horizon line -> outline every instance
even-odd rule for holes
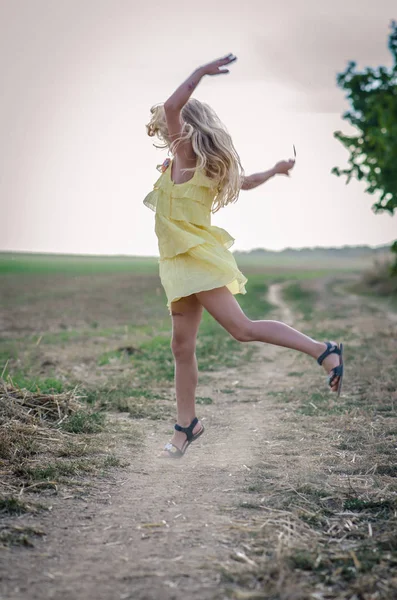
[[[271,253],[281,253],[287,251],[318,250],[337,250],[357,248],[375,250],[386,249],[390,248],[394,241],[378,245],[360,244],[350,245],[346,244],[339,246],[311,246],[291,247],[287,246],[280,250],[276,250],[258,247],[247,250],[235,250],[232,254],[246,254],[259,251]],[[104,258],[148,258],[155,259],[160,258],[156,255],[152,255],[126,254],[122,253],[118,254],[107,254],[63,252],[45,252],[25,250],[0,250],[0,255],[8,255],[12,254],[21,255],[58,256],[71,257]]]

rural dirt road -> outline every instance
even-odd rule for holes
[[[42,528],[47,534],[30,549],[11,548],[2,551],[0,599],[5,600],[75,600],[139,600],[220,599],[228,597],[228,583],[224,576],[230,564],[249,562],[237,535],[245,526],[252,496],[248,489],[255,487],[255,474],[259,464],[266,475],[265,482],[269,495],[277,486],[286,487],[334,476],[320,463],[324,432],[322,423],[306,423],[302,417],[295,422],[288,405],[278,400],[277,393],[300,387],[302,380],[298,372],[304,370],[318,391],[325,388],[325,374],[307,358],[285,349],[260,345],[252,362],[239,369],[229,369],[206,376],[205,384],[199,385],[198,396],[213,398],[213,404],[199,406],[198,415],[206,425],[206,432],[188,451],[184,459],[174,462],[156,458],[156,454],[168,438],[169,422],[143,421],[144,441],[142,449],[130,456],[126,448],[120,447],[116,453],[129,462],[127,468],[115,469],[111,477],[94,481],[88,497],[54,497],[52,510],[38,517],[20,516],[20,523]],[[283,304],[278,283],[270,288],[269,301],[278,305],[272,316],[291,323],[293,315],[289,307]],[[376,316],[360,311],[361,320],[377,318],[387,323],[387,315],[380,313]],[[282,527],[277,536],[283,537]]]

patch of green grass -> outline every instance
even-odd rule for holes
[[[128,408],[128,412],[130,417],[136,419],[146,419],[155,420],[168,419],[171,415],[171,408],[167,406],[145,403],[139,404],[135,402],[130,404]]]
[[[397,508],[397,502],[390,500],[381,500],[377,501],[370,500],[366,500],[356,497],[351,497],[346,499],[343,506],[345,510],[349,510],[353,512],[361,512],[365,511],[367,512],[374,513],[379,516],[386,516],[394,512]]]
[[[0,514],[19,515],[28,512],[30,512],[31,508],[26,502],[18,498],[11,496],[8,497],[0,498]]]
[[[302,549],[297,550],[289,555],[288,561],[292,569],[296,569],[306,571],[311,571],[317,573],[320,579],[329,583],[333,580],[335,571],[336,571],[341,579],[347,582],[354,580],[362,573],[370,572],[380,561],[380,555],[374,547],[362,547],[356,554],[358,563],[356,564],[352,556],[348,552],[344,555],[335,556],[331,554],[320,556],[314,551],[310,551]],[[356,567],[359,563],[359,568]]]
[[[312,317],[314,306],[317,296],[313,290],[306,289],[299,283],[293,283],[283,288],[282,293],[284,300],[293,304],[295,309],[300,312],[305,320],[310,320]]]
[[[65,431],[78,434],[83,433],[91,434],[103,431],[106,417],[105,413],[101,412],[94,412],[90,413],[80,410],[82,411],[77,411],[71,415],[61,424],[61,428]]]
[[[299,515],[301,520],[306,523],[311,527],[315,529],[319,529],[324,528],[327,523],[325,517],[319,513],[313,513],[315,514],[304,513],[304,512]]]
[[[376,473],[379,475],[386,475],[392,477],[397,477],[397,465],[395,464],[385,465],[379,464],[376,469]]]
[[[282,400],[287,401],[287,396],[289,400],[288,401],[296,396],[295,395],[294,393],[290,391],[278,391],[268,390],[267,392],[266,390],[266,395],[272,397]],[[292,397],[290,399],[288,396]]]
[[[18,355],[15,347],[13,344],[0,342],[3,345],[0,348],[0,377],[8,362],[16,359]],[[3,377],[7,376],[8,372],[8,368],[4,373]]]
[[[298,486],[297,491],[298,492],[303,495],[312,499],[319,499],[324,498],[329,496],[329,492],[327,492],[318,488],[316,488],[308,484],[305,484]]]
[[[240,295],[237,297],[240,305],[249,318],[254,319],[263,319],[267,313],[268,313],[274,308],[272,304],[270,304],[266,298],[269,286],[268,282],[264,282],[265,276],[262,272],[261,274],[250,275],[249,280],[246,286],[247,291],[247,295]]]
[[[127,464],[114,454],[96,457],[86,456],[83,460],[79,454],[77,459],[69,459],[70,454],[67,454],[68,459],[63,459],[66,453],[57,454],[62,457],[53,462],[42,463],[34,466],[28,463],[22,463],[14,467],[13,472],[16,477],[21,478],[29,484],[40,482],[40,487],[33,491],[39,491],[45,488],[47,483],[49,487],[53,487],[58,483],[70,482],[70,478],[81,477],[87,474],[97,475],[104,469],[108,469],[114,467],[125,467]],[[0,502],[0,514],[6,511],[13,514],[19,514],[23,512],[35,510],[38,508],[45,508],[40,505],[31,506],[16,502],[14,498],[3,502],[3,511]]]
[[[11,378],[14,385],[22,389],[26,389],[31,392],[40,392],[44,394],[58,394],[64,392],[64,383],[56,378],[46,378],[42,379],[38,377],[29,377],[22,373],[18,372],[13,374]]]
[[[107,365],[114,361],[115,360],[124,360],[127,358],[127,354],[125,352],[117,350],[112,350],[104,353],[99,357],[97,362],[98,366],[102,366]]]
[[[336,446],[339,450],[352,451],[357,450],[360,446],[360,442],[356,440],[345,440],[336,445]]]
[[[252,510],[261,510],[261,506],[259,503],[255,503],[246,501],[244,501],[240,503],[239,506],[241,508]]]
[[[269,390],[268,392],[267,390],[267,395],[271,397],[279,397],[283,396],[283,392],[279,391]]]
[[[294,377],[301,377],[305,375],[304,371],[303,370],[301,371],[292,371],[287,373],[287,376]]]
[[[231,368],[236,367],[243,362],[250,360],[254,352],[254,348],[249,345],[241,343],[235,340],[214,321],[212,321],[210,316],[205,314],[197,342],[196,354],[200,370],[205,371],[216,371],[223,368]]]
[[[316,560],[316,556],[312,552],[304,550],[297,550],[288,557],[288,559],[290,564],[293,569],[306,570],[310,571],[315,570]]]
[[[297,410],[297,412],[303,415],[308,416],[316,416],[321,417],[327,414],[331,415],[332,414],[340,414],[346,412],[346,410],[343,406],[339,405],[333,405],[326,409],[323,406],[321,410],[316,409],[312,405],[308,405],[302,404]]]
[[[197,397],[196,400],[196,404],[207,405],[209,405],[213,404],[213,400],[211,398],[207,397]]]
[[[93,274],[126,272],[148,274],[157,274],[158,268],[158,260],[153,257],[92,256],[82,255],[62,255],[13,253],[0,253],[0,274],[33,274],[31,275],[44,274],[48,275],[55,274],[91,275]]]
[[[330,340],[346,342],[347,340],[351,341],[352,340],[357,339],[358,336],[350,331],[348,327],[344,329],[338,328],[331,325],[328,329],[311,324],[309,328],[305,329],[305,334],[318,340]],[[329,314],[326,316],[330,316]]]
[[[100,325],[91,323],[89,328],[75,329],[69,329],[57,332],[47,332],[42,335],[40,341],[41,344],[54,345],[61,343],[86,341],[87,339],[112,338],[118,340],[127,334],[140,335],[144,336],[150,334],[152,330],[152,326],[148,326],[147,324],[139,325],[132,323],[121,325],[117,325],[113,327],[98,328]],[[36,335],[30,338],[32,342],[37,343],[39,337]]]
[[[125,464],[121,459],[114,455],[107,455],[103,461],[101,465],[105,468],[114,467],[121,467],[125,466]]]
[[[17,471],[17,475],[25,477],[31,481],[56,481],[65,477],[81,475],[83,473],[91,472],[95,469],[94,464],[89,461],[76,460],[68,461],[62,461],[60,460],[55,463],[44,466],[31,467],[27,466],[21,466]]]
[[[58,457],[65,458],[76,458],[87,457],[94,454],[100,453],[102,449],[100,445],[95,439],[95,443],[92,437],[88,437],[84,436],[83,438],[78,440],[74,437],[71,439],[67,439],[60,448],[54,450],[54,454]]]
[[[264,488],[264,486],[263,482],[257,481],[247,486],[246,491],[249,493],[259,493],[263,492]]]
[[[304,398],[298,406],[297,405],[296,411],[302,415],[319,417],[324,415],[339,414],[346,412],[349,407],[349,402],[345,401],[335,402],[328,392],[317,392],[304,394],[304,392],[300,393],[298,397],[299,401],[303,394]],[[290,397],[291,392],[289,392],[287,397]]]
[[[94,405],[101,397],[101,390],[97,388],[82,388],[77,392],[79,400],[86,403],[90,405]]]
[[[163,335],[158,335],[154,337],[140,346],[140,352],[132,357],[132,361],[137,377],[141,384],[148,384],[155,381],[172,381],[174,376],[174,362],[170,344],[170,333]]]
[[[138,419],[143,419],[147,418],[153,420],[158,420],[168,418],[172,412],[170,406],[157,401],[157,400],[163,398],[162,396],[154,394],[148,395],[134,394],[128,393],[121,393],[113,394],[106,399],[108,409],[116,410],[120,412],[127,412],[131,418]]]
[[[139,419],[147,418],[152,420],[156,420],[168,418],[171,414],[171,410],[170,406],[161,402],[168,398],[162,393],[157,393],[147,386],[143,387],[135,388],[122,384],[112,387],[99,388],[80,390],[80,397],[90,404],[97,404],[101,410],[113,410],[121,412],[127,412],[132,418]]]

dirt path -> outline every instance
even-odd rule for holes
[[[314,471],[322,440],[318,432],[295,427],[285,420],[286,406],[277,402],[276,394],[292,384],[288,374],[301,368],[301,357],[287,350],[261,345],[254,361],[240,370],[231,369],[213,374],[206,384],[200,385],[197,395],[212,397],[214,404],[200,407],[199,414],[206,426],[206,433],[188,452],[184,460],[173,462],[154,458],[168,436],[168,426],[161,422],[145,421],[145,444],[143,450],[132,456],[124,455],[131,462],[126,469],[115,470],[113,478],[95,482],[88,498],[54,498],[53,510],[40,518],[40,525],[47,535],[30,550],[12,549],[3,551],[0,584],[0,599],[59,600],[79,599],[90,600],[130,599],[139,600],[220,599],[226,597],[220,566],[229,563],[240,549],[235,547],[235,529],[239,523],[244,527],[245,504],[251,499],[248,488],[255,465],[261,463],[268,473],[269,485],[276,480],[286,483],[293,478],[291,469],[309,478]],[[292,324],[294,315],[281,299],[280,288],[279,284],[270,287],[269,300],[279,306],[273,316]],[[38,518],[23,516],[20,523],[37,525]]]

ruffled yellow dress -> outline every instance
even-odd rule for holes
[[[155,212],[155,230],[158,240],[160,258],[159,263],[160,277],[167,296],[167,307],[171,309],[171,303],[188,296],[200,292],[226,286],[233,294],[246,293],[245,285],[248,280],[239,270],[233,255],[228,249],[234,244],[234,239],[223,229],[211,225],[211,210],[216,193],[213,181],[201,170],[196,169],[193,177],[189,181],[179,184],[174,183],[171,178],[171,162],[163,164],[164,171],[154,185],[153,190],[144,198],[144,204]]]

